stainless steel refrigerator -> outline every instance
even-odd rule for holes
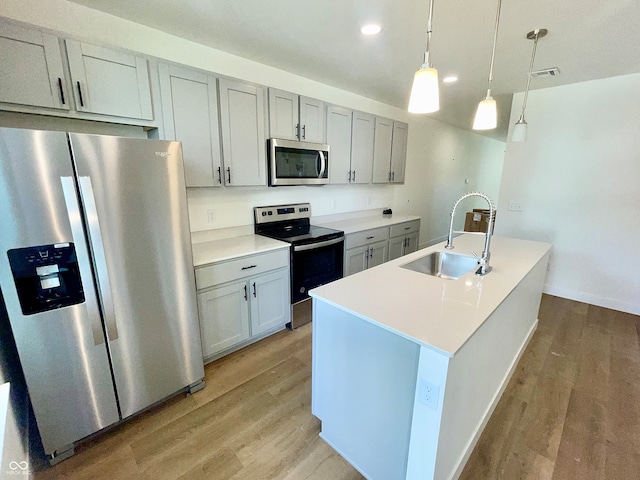
[[[74,443],[184,389],[194,391],[202,387],[204,374],[200,339],[181,147],[177,142],[55,132],[0,128],[0,281],[3,303],[15,342],[44,449],[53,463],[72,454]]]

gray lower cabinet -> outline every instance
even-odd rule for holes
[[[384,227],[350,234],[346,236],[345,244],[344,265],[344,276],[351,275],[383,263],[388,260],[388,251],[389,227]]]
[[[406,222],[400,224],[394,225],[390,227],[389,252],[389,260],[393,260],[409,253],[416,252],[418,245],[420,223],[419,219],[414,221]]]
[[[158,65],[165,135],[166,139],[182,141],[186,187],[209,187],[222,185],[222,163],[219,138],[218,101],[215,76],[203,72],[174,65],[162,64]]]
[[[289,253],[287,249],[261,254],[251,255],[202,267],[196,268],[196,281],[198,289],[198,303],[204,361],[211,361],[268,335],[284,328],[291,318],[289,278]]]

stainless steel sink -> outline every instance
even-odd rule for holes
[[[433,276],[448,279],[457,279],[478,266],[478,260],[476,257],[440,251],[437,251],[401,266],[403,268]]]

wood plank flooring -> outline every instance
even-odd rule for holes
[[[283,331],[205,367],[207,387],[189,397],[179,396],[77,447],[76,455],[56,466],[35,472],[35,479],[122,479],[305,480],[352,480],[364,478],[319,438],[319,422],[310,412],[311,364],[311,324],[292,331]],[[594,479],[619,480],[640,479],[640,317],[544,295],[541,307],[539,327],[521,360],[503,396],[462,473],[460,479]]]

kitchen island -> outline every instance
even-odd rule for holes
[[[368,479],[449,479],[458,477],[537,325],[537,317],[551,244],[493,236],[491,263],[493,271],[482,277],[470,272],[453,281],[402,268],[405,264],[445,248],[439,244],[313,290],[313,354],[312,413],[322,421],[321,436]],[[462,235],[454,240],[454,253],[467,254],[482,250],[483,236]]]

